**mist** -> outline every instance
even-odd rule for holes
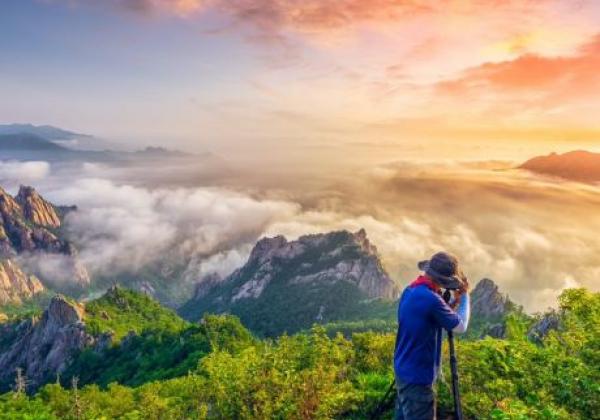
[[[91,275],[109,277],[124,272],[135,273],[154,264],[184,267],[181,275],[186,283],[196,283],[212,272],[224,277],[243,264],[259,237],[283,234],[290,240],[304,234],[343,229],[354,231],[365,228],[371,241],[376,245],[392,278],[404,286],[417,275],[416,262],[442,249],[457,254],[473,284],[483,277],[490,277],[515,301],[529,311],[540,311],[555,303],[556,296],[566,287],[598,288],[600,239],[594,234],[600,229],[600,191],[597,186],[557,181],[515,170],[512,162],[471,162],[448,161],[441,163],[399,162],[359,168],[329,169],[314,172],[290,169],[278,172],[273,167],[262,172],[256,167],[234,170],[225,162],[210,166],[188,162],[164,162],[160,165],[49,165],[43,162],[32,163],[35,171],[25,170],[14,164],[0,166],[0,172],[10,187],[31,182],[42,194],[57,205],[78,205],[78,210],[67,215],[63,229],[79,250],[79,258]],[[60,262],[47,260],[37,265],[39,270],[60,279]]]

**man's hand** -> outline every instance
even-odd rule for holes
[[[458,289],[461,295],[467,293],[469,290],[470,285],[469,284],[468,278],[463,274],[461,278],[461,287]]]
[[[460,303],[461,299],[464,294],[468,293],[469,287],[469,282],[467,277],[463,274],[461,274],[461,287],[454,292],[454,301],[451,306],[454,310]]]

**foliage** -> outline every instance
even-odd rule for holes
[[[163,380],[152,380],[134,388],[114,383],[105,388],[90,384],[78,390],[67,389],[57,384],[47,385],[34,396],[28,397],[10,393],[0,397],[0,411],[11,418],[111,419],[192,419],[249,418],[301,419],[366,418],[384,394],[392,378],[391,363],[395,334],[355,333],[350,340],[341,336],[329,337],[323,327],[315,327],[309,332],[262,341],[251,339],[241,326],[226,318],[208,318],[205,335],[211,346],[201,349],[207,356],[198,358],[198,365],[179,377]],[[564,291],[560,299],[560,327],[544,337],[539,345],[526,340],[527,321],[516,317],[508,320],[509,337],[505,339],[459,340],[457,344],[464,411],[468,418],[503,419],[595,419],[600,411],[600,337],[597,319],[600,314],[600,294],[579,289]],[[163,349],[159,340],[153,338],[165,360],[148,353],[139,353],[132,358],[149,357],[147,366],[138,367],[149,375],[153,369],[176,368],[176,362],[169,360],[166,349],[175,342],[167,338]],[[448,411],[451,406],[450,378],[447,363],[438,390],[440,411]],[[187,326],[181,330],[181,336],[201,334],[201,327]],[[114,363],[124,363],[124,359],[115,359]]]
[[[63,381],[68,382],[72,376],[77,376],[82,384],[95,383],[104,387],[113,382],[134,386],[140,385],[151,381],[172,378],[185,375],[196,368],[199,360],[214,350],[224,349],[234,354],[255,342],[252,336],[241,324],[238,319],[230,316],[206,316],[199,325],[189,325],[180,331],[152,329],[143,331],[140,335],[133,335],[102,352],[88,349],[81,352],[63,375]]]
[[[199,301],[192,301],[180,311],[188,319],[193,319],[207,312],[226,312],[238,316],[247,327],[259,337],[276,337],[284,333],[292,334],[309,328],[316,322],[326,323],[340,321],[390,320],[394,319],[396,302],[369,299],[356,285],[343,281],[317,285],[303,284],[292,284],[282,281],[273,281],[257,299],[241,299],[226,307],[211,304],[217,297],[209,295]],[[217,293],[224,293],[220,288]]]
[[[188,324],[173,311],[160,305],[157,301],[143,294],[117,287],[113,287],[105,295],[98,299],[88,302],[85,307],[85,318],[86,330],[93,335],[98,335],[104,332],[113,331],[113,340],[119,340],[131,331],[139,333],[145,330],[154,330],[174,333],[182,330]]]

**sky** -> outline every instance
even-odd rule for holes
[[[26,122],[55,125],[126,144],[160,144],[186,150],[208,150],[229,156],[239,155],[278,159],[282,156],[326,160],[345,152],[348,159],[446,158],[478,158],[522,159],[536,153],[583,148],[599,150],[600,121],[597,117],[600,93],[600,2],[592,0],[540,0],[536,1],[460,0],[453,1],[397,0],[1,0],[0,11],[0,122]]]
[[[0,123],[48,124],[95,136],[125,149],[153,145],[201,153],[189,159],[131,164],[100,162],[0,161],[0,185],[14,193],[20,184],[32,184],[55,204],[76,204],[80,210],[64,223],[84,262],[94,276],[138,271],[155,262],[184,264],[186,279],[194,284],[215,271],[223,276],[242,265],[257,239],[282,234],[291,239],[310,233],[365,228],[393,279],[404,285],[416,275],[415,263],[442,249],[456,253],[474,282],[488,276],[528,311],[545,310],[566,287],[599,288],[600,264],[600,186],[559,180],[515,169],[517,164],[535,155],[581,149],[600,152],[600,1],[592,0],[302,0],[0,0]],[[58,282],[68,278],[52,258],[34,262]]]

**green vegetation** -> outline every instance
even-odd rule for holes
[[[21,304],[10,304],[0,305],[0,312],[5,314],[10,319],[29,317],[33,316],[40,315],[48,305],[52,296],[55,294],[50,291],[46,290],[40,293],[39,293],[28,299],[24,299]]]
[[[143,294],[126,289],[116,287],[110,289],[104,296],[86,304],[85,317],[86,329],[90,334],[97,335],[111,330],[113,334],[113,340],[118,341],[130,332],[139,333],[146,330],[153,330],[168,333],[180,332],[188,323],[183,320],[173,311],[160,305],[157,301]]]
[[[205,313],[226,312],[239,317],[244,325],[259,337],[276,337],[284,333],[292,334],[310,328],[316,321],[325,323],[338,321],[393,320],[395,315],[396,302],[369,299],[356,285],[342,281],[325,284],[291,284],[284,281],[273,281],[263,292],[260,297],[252,299],[241,299],[227,307],[211,304],[217,296],[210,295],[199,301],[192,301],[181,310],[182,315],[189,319],[196,319]],[[214,293],[223,294],[223,289],[221,288]]]
[[[196,368],[199,360],[214,350],[226,350],[235,355],[238,349],[249,345],[255,341],[251,335],[236,318],[225,316],[206,316],[200,325],[189,324],[179,330],[157,329],[146,329],[139,335],[133,335],[101,352],[94,349],[86,349],[79,354],[62,377],[67,386],[71,377],[78,376],[80,384],[94,383],[104,386],[114,382],[127,385],[136,386],[150,381],[167,379],[185,375]]]
[[[254,340],[231,318],[209,317],[203,326],[185,326],[179,330],[183,340],[197,341],[198,363],[194,366],[186,356],[178,362],[169,355],[167,349],[175,343],[169,334],[140,337],[136,348],[147,350],[130,353],[130,359],[142,359],[130,375],[141,369],[148,376],[135,378],[114,376],[115,380],[140,386],[130,387],[114,383],[105,386],[108,377],[78,389],[57,384],[46,385],[34,397],[10,392],[0,397],[0,418],[21,419],[175,419],[266,418],[289,419],[365,418],[384,393],[392,377],[391,364],[394,334],[354,333],[351,340],[338,335],[331,339],[323,327],[316,327],[310,332],[268,340]],[[526,340],[527,321],[513,315],[506,321],[507,339],[460,340],[458,344],[459,366],[465,414],[470,418],[495,419],[595,419],[600,411],[600,306],[600,294],[573,288],[560,296],[560,327],[546,336],[539,345]],[[449,373],[446,369],[438,388],[440,411],[448,411],[451,406]],[[128,352],[123,351],[108,364],[126,364]],[[210,347],[203,347],[203,337],[209,337]],[[152,378],[152,369],[164,373]],[[154,380],[176,375],[182,375],[173,379]],[[153,346],[158,350],[155,355],[150,350]],[[173,348],[176,355],[181,348]]]

